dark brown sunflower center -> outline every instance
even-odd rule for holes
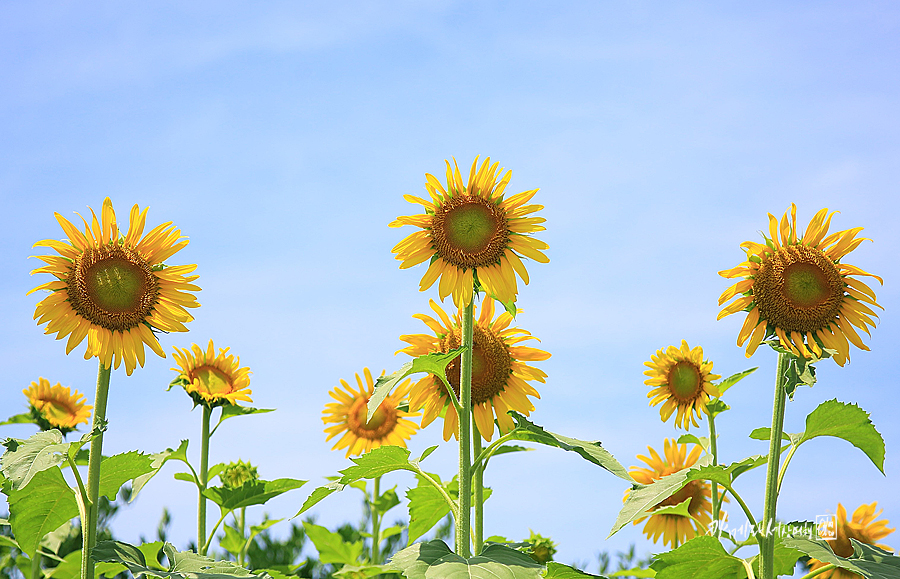
[[[200,389],[205,392],[214,395],[225,395],[231,393],[233,389],[230,377],[223,371],[215,367],[204,365],[192,371],[192,378],[200,381]]]
[[[512,358],[505,343],[490,330],[477,325],[473,329],[472,372],[471,399],[473,404],[479,404],[489,401],[497,394],[505,389],[510,375]],[[446,375],[451,386],[458,398],[460,390],[461,355],[455,359],[447,366]],[[441,346],[443,353],[461,345],[461,331],[457,328],[441,340]]]
[[[780,250],[763,261],[754,281],[753,294],[762,319],[787,332],[811,332],[824,328],[838,316],[844,295],[844,284],[836,265],[820,250],[803,245],[794,245]]]
[[[696,365],[689,361],[683,360],[678,362],[669,370],[667,378],[669,388],[674,397],[680,401],[692,401],[696,399],[702,387],[702,377]]]
[[[493,203],[477,196],[460,195],[448,199],[437,209],[432,221],[431,236],[436,251],[444,260],[460,268],[476,268],[497,263],[507,247],[509,240],[509,232],[507,220],[503,210]]]
[[[159,282],[146,260],[129,248],[116,246],[106,246],[89,250],[75,259],[68,282],[67,292],[71,306],[77,313],[96,325],[112,331],[127,331],[139,325],[148,317],[157,301],[159,293]]]
[[[398,411],[386,402],[381,404],[367,423],[366,419],[368,398],[357,398],[352,405],[348,413],[347,422],[348,428],[359,437],[374,440],[380,440],[393,431],[398,419]]]
[[[701,509],[701,504],[703,499],[704,483],[701,481],[691,481],[675,494],[657,504],[654,509],[666,506],[675,506],[689,499],[688,511],[695,516]]]

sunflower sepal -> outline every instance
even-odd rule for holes
[[[417,373],[429,373],[446,382],[446,368],[452,361],[462,354],[464,347],[458,347],[445,353],[437,352],[421,355],[405,363],[396,371],[390,374],[381,376],[376,380],[374,392],[367,402],[367,420],[371,420],[375,412],[397,384],[409,375]]]

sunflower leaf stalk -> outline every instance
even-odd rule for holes
[[[472,459],[471,452],[471,435],[472,415],[471,394],[474,309],[474,294],[463,308],[462,325],[462,345],[464,349],[461,358],[460,397],[461,414],[458,418],[459,440],[459,515],[456,526],[455,543],[457,555],[467,558],[471,556],[470,546],[472,485],[471,470]]]
[[[105,425],[111,367],[105,365],[100,361],[98,371],[98,375],[94,406],[93,427],[94,435],[91,441],[89,453],[87,489],[87,502],[84,506],[87,517],[83,529],[82,556],[81,575],[82,579],[94,579],[94,566],[91,556],[92,550],[96,542],[97,527],[99,515],[99,494],[100,474],[102,455],[103,429]]]
[[[764,501],[764,511],[762,521],[762,530],[758,538],[759,542],[761,559],[760,575],[761,579],[774,579],[774,531],[778,490],[777,486],[786,400],[787,395],[785,385],[790,356],[779,352],[777,366],[776,383],[774,396],[772,424],[771,428]]]

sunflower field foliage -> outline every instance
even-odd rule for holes
[[[402,268],[421,266],[420,290],[432,294],[413,317],[423,324],[398,337],[407,360],[392,373],[358,369],[353,379],[318,385],[324,404],[322,441],[348,461],[338,472],[317,472],[315,465],[295,465],[298,478],[268,479],[250,456],[210,465],[210,448],[220,427],[240,428],[237,418],[274,412],[252,405],[251,370],[226,346],[189,344],[174,348],[170,389],[187,395],[172,404],[177,413],[199,408],[199,438],[151,448],[103,456],[103,438],[120,434],[106,419],[112,370],[123,365],[127,376],[149,363],[144,347],[165,358],[158,335],[188,331],[200,288],[194,265],[169,264],[189,242],[170,221],[148,228],[148,210],[132,206],[126,227],[107,198],[78,223],[56,214],[64,238],[39,240],[35,245],[49,250],[33,273],[51,276],[31,290],[45,292],[33,311],[36,324],[65,344],[65,356],[83,344],[85,361],[98,360],[98,378],[95,398],[41,377],[22,390],[27,409],[2,424],[33,423],[39,430],[29,438],[3,438],[0,483],[10,511],[0,522],[0,572],[10,577],[67,579],[128,576],[167,579],[223,579],[229,577],[451,578],[576,579],[597,576],[554,560],[558,544],[534,531],[522,539],[485,534],[492,526],[482,507],[493,491],[484,485],[484,472],[506,455],[545,446],[619,481],[623,495],[592,498],[622,505],[609,534],[637,525],[661,550],[646,561],[620,552],[616,571],[607,552],[598,557],[603,576],[711,579],[773,578],[793,574],[799,562],[808,577],[900,577],[900,561],[881,540],[893,531],[874,501],[849,510],[839,503],[832,521],[783,521],[777,517],[778,496],[787,470],[799,448],[819,437],[839,437],[858,449],[884,474],[885,444],[866,411],[850,401],[824,400],[807,416],[803,432],[784,432],[785,403],[816,382],[816,365],[850,362],[851,348],[868,349],[860,333],[870,334],[881,310],[871,280],[884,280],[845,261],[862,244],[861,227],[830,232],[834,212],[822,208],[801,232],[793,203],[780,219],[770,213],[761,241],[743,242],[741,263],[718,274],[735,282],[719,296],[720,316],[745,315],[735,343],[749,356],[776,368],[772,423],[747,434],[769,443],[768,453],[722,463],[715,423],[729,416],[728,392],[758,368],[716,374],[699,344],[662,344],[644,365],[648,421],[673,422],[674,437],[651,441],[629,469],[602,443],[565,436],[565,425],[538,425],[547,374],[540,366],[552,354],[535,346],[540,340],[517,320],[531,275],[539,276],[549,246],[533,235],[546,229],[537,189],[509,191],[512,175],[490,159],[475,159],[467,171],[446,160],[443,179],[426,172],[424,197],[403,195],[422,212],[396,218],[389,226],[416,228],[391,249]],[[168,510],[155,529],[156,539],[132,544],[114,538],[109,523],[120,506],[133,501],[161,472],[182,482],[196,500],[197,531],[190,544],[180,550],[167,540]],[[317,524],[309,509],[328,508],[329,496],[359,491],[362,505],[361,521],[332,529]],[[427,460],[438,446],[412,450],[417,432],[438,423],[444,443],[458,449],[458,471],[437,473]],[[297,507],[272,519],[260,507],[287,492]],[[747,489],[744,473],[763,468],[765,486]],[[742,516],[751,526],[745,540],[729,531],[729,524]],[[409,471],[415,484],[400,490],[391,478],[396,471]],[[752,491],[765,497],[762,512],[753,512],[746,499]],[[269,530],[278,523],[291,528],[287,539],[277,539]],[[310,477],[327,477],[327,484],[306,486]]]

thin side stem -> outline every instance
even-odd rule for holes
[[[761,536],[759,540],[761,560],[760,575],[761,579],[774,579],[774,536],[773,531],[775,523],[778,490],[777,485],[786,399],[785,382],[785,375],[789,361],[788,355],[779,352],[773,407],[773,412],[766,480]]]
[[[718,485],[714,480],[711,484],[712,504],[712,519],[715,526],[715,535],[717,538],[721,535],[719,522],[720,520],[720,512],[721,502],[718,491]],[[710,447],[714,466],[718,465],[717,441],[714,416],[711,412],[709,415]]]
[[[471,508],[472,490],[471,467],[472,458],[471,451],[471,388],[474,309],[474,295],[470,295],[468,304],[463,308],[462,325],[462,344],[465,348],[461,356],[460,403],[461,410],[458,415],[459,453],[459,514],[455,531],[456,554],[468,559],[471,555],[470,543],[471,523]]]
[[[381,564],[380,556],[380,525],[381,521],[376,506],[380,493],[380,475],[373,478],[373,493],[370,505],[370,510],[372,518],[372,546],[371,550],[372,560],[373,564]]]
[[[37,550],[32,558],[31,563],[31,579],[42,579],[43,573],[41,567],[41,562],[43,557],[41,553]]]
[[[779,472],[776,489],[776,493],[780,493],[781,486],[787,469],[799,445],[792,445]]]
[[[828,564],[803,576],[801,579],[812,579],[812,578],[822,574],[836,568],[837,566],[833,564]]]
[[[753,528],[757,528],[757,522],[751,511],[742,498],[731,486],[725,486],[726,490],[732,494],[738,502],[742,509],[745,515]],[[754,534],[758,537],[758,532]]]
[[[89,455],[87,490],[87,503],[85,509],[87,516],[82,528],[83,540],[81,575],[82,579],[94,579],[94,566],[91,556],[96,540],[99,508],[98,508],[100,472],[102,453],[103,432],[99,431],[91,440]],[[111,369],[104,366],[101,361],[98,371],[97,387],[95,397],[92,430],[96,429],[105,424]]]
[[[476,454],[472,465],[474,469],[479,467],[482,471],[486,469],[487,462],[501,445],[506,442],[515,438],[516,429],[514,429],[509,432],[501,436],[485,448],[480,454]]]
[[[473,477],[474,495],[473,499],[474,505],[474,555],[480,555],[483,543],[484,505],[484,500],[483,496],[484,492],[483,477],[484,469],[480,467],[474,467]],[[479,456],[482,450],[482,438],[475,423],[474,412],[472,416],[473,428],[473,452],[474,456]]]
[[[212,411],[210,407],[203,405],[203,410],[201,432],[201,457],[198,490],[198,553],[201,555],[206,555],[209,544],[206,532],[207,500],[203,493],[206,490],[208,481],[208,464],[210,429],[210,419]]]

